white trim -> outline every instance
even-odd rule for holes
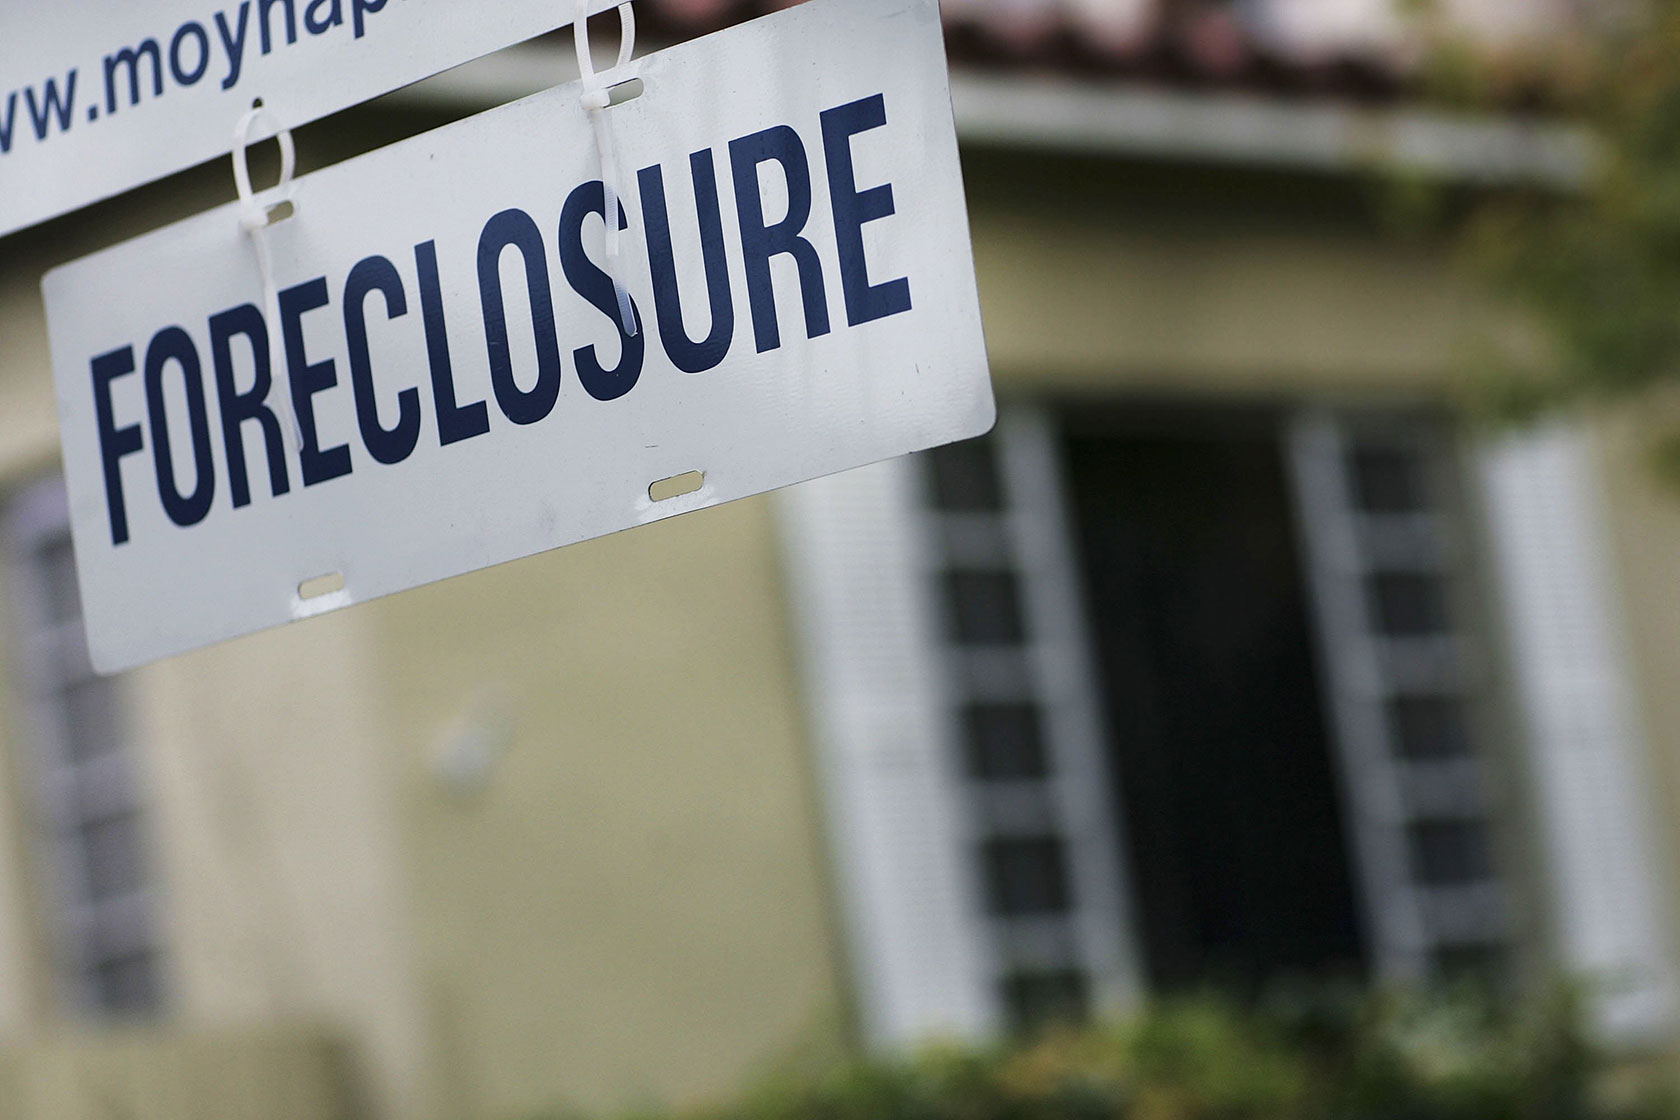
[[[1036,689],[1047,724],[1046,746],[1050,753],[1059,832],[1065,840],[1076,906],[1073,915],[1080,951],[1077,967],[1090,977],[1093,1009],[1111,1016],[1133,1006],[1141,996],[1143,981],[1133,929],[1129,874],[1121,855],[1120,808],[1113,798],[1105,724],[1093,671],[1093,641],[1086,624],[1084,599],[1074,553],[1054,423],[1043,410],[1016,406],[1003,411],[999,420],[1000,465],[1028,613],[1034,627]]]
[[[993,74],[958,68],[952,74],[952,98],[960,140],[967,143],[1341,172],[1385,165],[1478,183],[1530,182],[1568,189],[1580,188],[1591,169],[1595,151],[1587,129],[1558,122],[1412,108],[1366,108],[1335,99],[1286,100],[1245,93],[1168,90],[1125,81]],[[512,101],[578,77],[569,46],[545,41],[518,45],[463,65],[389,95],[390,103],[412,109],[475,111]]]
[[[1124,84],[1038,77],[986,76],[960,71],[953,75],[952,90],[960,139],[967,142],[1344,172],[1383,164],[1479,183],[1534,182],[1565,188],[1579,188],[1592,166],[1593,146],[1585,129],[1552,122],[1529,122],[1489,115],[1454,114],[1413,108],[1367,109],[1337,100],[1287,101],[1248,94],[1171,91]]]
[[[1605,542],[1609,539],[1590,442],[1581,428],[1557,424],[1491,441],[1479,448],[1477,463],[1508,635],[1515,689],[1524,717],[1529,763],[1535,785],[1561,963],[1588,984],[1596,1024],[1610,1040],[1629,1043],[1661,1038],[1676,1025],[1677,991],[1651,826],[1645,741],[1627,685],[1630,676]]]
[[[911,458],[796,487],[781,498],[793,597],[804,646],[803,672],[813,706],[833,845],[867,1035],[876,1044],[914,1043],[942,1033],[984,1038],[1005,1024],[1005,985],[1012,977],[1065,969],[1083,978],[1092,1011],[1111,1016],[1134,1004],[1141,988],[1101,711],[1063,495],[1054,421],[1042,410],[1005,409],[992,440],[1003,497],[999,510],[970,513],[937,508],[930,502],[926,460]],[[1069,906],[1054,913],[1010,916],[988,912],[981,853],[992,840],[1050,835],[1061,843],[1067,862]],[[964,769],[964,713],[974,701],[1028,702],[1042,720],[1048,777],[977,780]],[[948,638],[940,592],[946,573],[976,564],[1011,571],[1021,587],[1024,641],[1007,647],[963,644]]]
[[[919,584],[925,564],[919,553],[913,471],[905,460],[894,460],[783,490],[778,499],[802,652],[802,673],[810,700],[829,827],[866,1039],[875,1046],[907,1045],[938,1036],[983,1037],[997,1030],[999,1016],[972,869],[951,749],[943,725],[929,611]]]
[[[1364,909],[1374,971],[1384,981],[1416,982],[1428,974],[1428,938],[1421,896],[1413,887],[1402,823],[1406,818],[1405,790],[1390,751],[1381,706],[1387,680],[1380,645],[1367,624],[1361,547],[1346,478],[1344,430],[1332,413],[1312,410],[1293,417],[1283,435],[1294,490],[1296,519],[1318,640],[1320,670],[1339,772],[1345,827],[1358,872],[1356,879]]]
[[[1461,515],[1451,443],[1442,424],[1394,414],[1312,410],[1296,416],[1285,434],[1296,491],[1296,515],[1304,542],[1303,557],[1317,617],[1320,670],[1340,758],[1344,800],[1358,858],[1377,975],[1412,981],[1442,974],[1457,951],[1509,953],[1514,901],[1497,860],[1464,882],[1431,882],[1417,851],[1418,828],[1454,824],[1490,839],[1496,829],[1491,762],[1474,734],[1471,712],[1485,707],[1488,681],[1471,613],[1465,605],[1466,553],[1456,528]],[[1406,757],[1390,719],[1389,704],[1400,697],[1442,697],[1460,706],[1471,721],[1468,755],[1437,759]],[[1370,597],[1370,580],[1398,573],[1438,579],[1447,612],[1436,632],[1403,636],[1385,633]],[[1353,454],[1360,448],[1386,449],[1411,458],[1422,475],[1424,509],[1401,512],[1364,509],[1357,495]]]

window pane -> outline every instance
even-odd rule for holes
[[[1052,837],[998,838],[987,841],[983,848],[989,909],[997,914],[1014,915],[1066,911],[1070,905],[1063,841]]]
[[[1355,506],[1363,512],[1383,514],[1422,512],[1428,505],[1427,481],[1424,461],[1421,456],[1404,448],[1362,447],[1354,450],[1350,458]]]
[[[78,831],[85,862],[88,901],[97,902],[130,892],[143,884],[143,863],[140,851],[140,834],[137,817],[131,813],[88,822]]]
[[[1461,885],[1485,880],[1492,877],[1492,860],[1487,828],[1480,821],[1435,821],[1413,824],[1409,830],[1414,877],[1421,884],[1435,886]]]
[[[88,678],[66,686],[61,692],[67,747],[72,761],[80,762],[117,751],[122,746],[116,684],[108,678]]]
[[[40,547],[35,554],[43,592],[43,608],[49,622],[60,623],[80,617],[81,610],[71,537],[66,536],[56,538]]]
[[[932,490],[932,502],[939,509],[957,512],[983,512],[1000,510],[1003,504],[1002,491],[993,442],[987,436],[938,448],[927,454]]]
[[[1470,735],[1464,701],[1455,697],[1425,696],[1402,696],[1391,700],[1387,708],[1395,752],[1402,757],[1413,759],[1433,759],[1468,756],[1471,752]]]
[[[1445,633],[1449,628],[1446,592],[1443,579],[1439,575],[1405,572],[1382,572],[1371,577],[1369,587],[1375,624],[1378,631],[1389,636],[1412,637]]]
[[[944,577],[952,640],[968,644],[1018,644],[1025,639],[1019,582],[1015,573],[1007,570],[992,571],[948,571]]]
[[[1006,978],[1003,984],[1003,1001],[1011,1028],[1022,1033],[1059,1023],[1078,1023],[1088,1018],[1088,986],[1086,977],[1078,971],[1063,970],[1048,972],[1017,973]]]
[[[979,780],[1004,780],[1042,778],[1047,772],[1040,713],[1034,705],[1025,703],[972,704],[964,714],[970,776]]]
[[[152,954],[137,954],[95,963],[89,973],[94,1001],[100,1010],[115,1013],[139,1013],[156,1009],[160,1003],[156,959]]]

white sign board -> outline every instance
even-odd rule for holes
[[[95,665],[106,671],[628,527],[985,432],[994,418],[936,0],[817,0],[631,63],[646,92],[610,112],[624,202],[621,271],[643,329],[622,334],[603,260],[602,188],[594,134],[574,83],[298,179],[294,216],[269,228],[280,322],[267,322],[256,256],[230,205],[57,269],[44,280],[80,580]],[[701,471],[699,490],[659,501],[661,481]],[[269,362],[269,330],[283,337],[283,360]],[[343,588],[311,598],[318,576]]]
[[[0,0],[0,236],[230,152],[234,125],[257,98],[288,128],[304,124],[572,21],[573,0],[63,0]],[[613,0],[591,0],[591,10],[605,10]]]

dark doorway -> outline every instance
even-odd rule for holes
[[[1213,984],[1251,993],[1274,980],[1364,974],[1366,961],[1311,644],[1309,619],[1277,419],[1270,415],[1199,411],[1101,414],[1084,409],[1065,417],[1067,467],[1111,737],[1110,749],[1147,975],[1158,990]]]

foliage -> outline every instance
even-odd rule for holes
[[[1481,339],[1477,354],[1479,402],[1503,416],[1521,418],[1548,408],[1626,398],[1648,399],[1680,381],[1680,0],[1649,0],[1606,27],[1581,52],[1579,113],[1594,138],[1594,162],[1584,189],[1561,196],[1540,191],[1500,197],[1483,207],[1470,235],[1475,258],[1492,289],[1520,313],[1520,327]]]
[[[1247,1009],[1216,996],[1157,1003],[1125,1023],[1076,1031],[1054,1030],[1025,1043],[991,1048],[946,1045],[897,1062],[852,1062],[770,1078],[734,1104],[640,1120],[1654,1120],[1680,1115],[1670,1104],[1649,1095],[1614,1099],[1601,1086],[1604,1064],[1577,1032],[1568,1000],[1554,1000],[1520,1014],[1495,1012],[1477,998],[1329,997],[1318,995]]]

